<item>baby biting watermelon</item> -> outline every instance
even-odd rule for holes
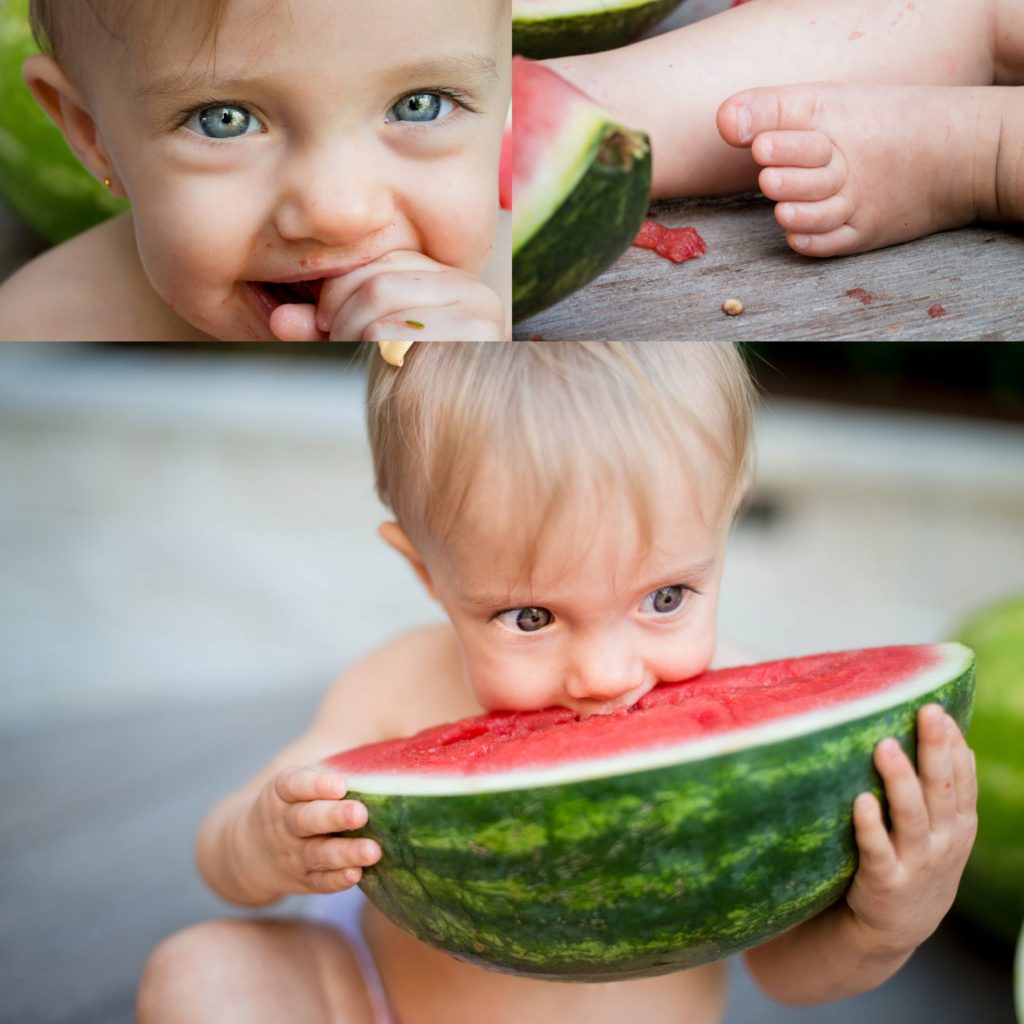
[[[819,912],[843,894],[857,865],[850,812],[854,798],[865,789],[881,792],[871,752],[888,735],[913,748],[916,713],[927,702],[941,702],[964,729],[969,719],[973,692],[973,654],[960,644],[863,649],[720,670],[653,689],[633,707],[583,719],[564,708],[489,715],[435,727],[408,739],[386,741],[339,754],[323,765],[346,776],[351,791],[370,811],[362,834],[379,842],[384,856],[363,874],[363,890],[387,916],[419,938],[459,957],[500,970],[558,980],[603,981],[665,973],[726,957],[772,937]]]

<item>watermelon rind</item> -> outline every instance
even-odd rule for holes
[[[518,191],[514,196],[513,233],[513,318],[517,322],[546,308],[593,280],[617,259],[634,239],[648,209],[651,177],[651,153],[647,135],[620,126],[605,116],[591,124],[588,138],[569,163],[554,160],[552,178],[561,178],[561,187],[539,192],[554,209],[548,214],[543,205],[524,195],[524,209],[520,215]],[[574,180],[571,190],[564,187]]]
[[[30,30],[27,0],[0,0],[0,193],[25,221],[51,242],[60,242],[128,208],[127,202],[113,197],[81,165],[57,128],[36,103],[21,77],[21,66],[25,58],[38,51]]]
[[[629,43],[666,16],[680,4],[681,0],[555,0],[545,4],[513,2],[513,53],[540,59],[596,52],[615,48]]]
[[[1022,920],[1017,942],[1014,964],[1014,977],[1015,1007],[1018,1024],[1024,1024],[1024,920]]]
[[[871,755],[881,738],[894,735],[912,755],[916,750],[916,712],[924,703],[940,702],[966,730],[973,692],[973,653],[959,644],[946,644],[937,665],[876,696],[682,744],[626,754],[587,764],[525,769],[499,776],[422,773],[347,775],[351,795],[368,805],[369,823],[356,834],[374,838],[384,851],[380,862],[363,872],[362,888],[383,913],[418,938],[461,959],[501,971],[553,980],[605,981],[666,973],[730,956],[811,917],[842,896],[857,866],[851,803],[861,791],[883,794]]]
[[[976,650],[978,679],[971,742],[975,755],[978,780],[978,834],[962,878],[955,903],[956,915],[974,924],[1007,949],[1012,949],[1024,911],[1024,712],[1024,594],[979,610],[957,631],[957,638]]]

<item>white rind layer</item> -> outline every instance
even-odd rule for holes
[[[698,740],[688,739],[682,742],[585,761],[568,762],[548,767],[475,774],[405,773],[345,774],[349,790],[368,794],[452,796],[544,787],[636,772],[705,759],[801,736],[845,722],[851,722],[911,701],[958,677],[968,670],[974,659],[973,651],[961,644],[952,642],[932,645],[941,654],[936,664],[892,686],[864,697],[758,725],[719,733]]]

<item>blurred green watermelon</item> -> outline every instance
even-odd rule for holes
[[[25,57],[38,51],[30,32],[27,0],[0,0],[0,192],[27,223],[53,242],[61,241],[129,207],[125,201],[113,198],[80,164],[57,129],[39,107],[22,81],[20,70]]]
[[[977,659],[976,696],[968,743],[975,752],[979,787],[978,806],[979,826],[977,839],[961,883],[956,902],[956,910],[1012,949],[1024,916],[1024,595],[981,611],[962,627],[956,637],[975,650]]]

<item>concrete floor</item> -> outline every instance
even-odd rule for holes
[[[213,800],[247,777],[304,725],[331,676],[391,631],[437,616],[405,569],[372,539],[381,511],[372,493],[360,414],[360,380],[341,366],[40,346],[0,351],[0,808],[0,1021],[95,1024],[131,1020],[135,983],[149,950],[168,932],[226,910],[199,882],[190,860],[194,830]],[[921,417],[849,412],[818,404],[779,402],[761,416],[757,503],[735,530],[720,613],[722,633],[762,657],[889,642],[927,641],[948,636],[968,608],[1024,586],[1024,432],[1021,428]],[[776,1006],[759,994],[737,963],[727,1023],[864,1022],[1011,1024],[1010,964],[947,924],[881,990],[841,1003],[799,1011]]]

